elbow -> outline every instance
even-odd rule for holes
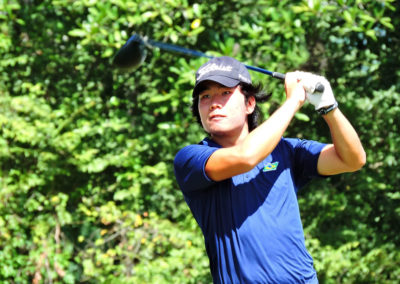
[[[241,150],[243,151],[240,151],[239,157],[240,162],[240,166],[243,170],[243,172],[247,172],[253,169],[260,161],[258,157],[253,153],[251,149]]]
[[[360,170],[366,163],[366,153],[364,149],[362,149],[360,153],[357,161],[358,163],[358,170]]]
[[[366,163],[366,154],[364,150],[363,150],[357,155],[356,159],[353,160],[351,168],[351,172],[354,172],[360,170]]]
[[[362,158],[360,160],[361,164],[360,168],[361,168],[365,165],[367,160],[366,159],[366,153],[363,149],[362,152]]]
[[[254,161],[247,159],[243,159],[242,163],[241,163],[242,165],[241,166],[243,170],[243,172],[247,172],[253,169],[258,163],[255,161]]]

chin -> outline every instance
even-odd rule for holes
[[[229,130],[225,129],[217,128],[210,128],[207,130],[207,134],[208,133],[212,136],[224,136],[229,134]]]

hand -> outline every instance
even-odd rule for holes
[[[296,100],[299,104],[300,108],[303,105],[306,100],[306,92],[301,81],[302,81],[302,73],[304,73],[305,72],[303,72],[297,71],[293,72],[286,73],[285,78],[285,88],[287,100]]]
[[[332,89],[329,83],[325,77],[312,74],[313,73],[302,72],[298,72],[301,73],[303,85],[306,92],[307,101],[314,105],[316,111],[317,110],[331,106],[336,103]],[[315,88],[318,83],[322,84],[324,86],[324,90],[322,93],[318,92],[315,92]]]

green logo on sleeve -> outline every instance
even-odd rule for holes
[[[272,163],[268,163],[268,164],[264,166],[263,171],[264,172],[275,171],[277,169],[279,162],[274,162]]]

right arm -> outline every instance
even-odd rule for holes
[[[305,103],[305,92],[302,84],[298,84],[295,72],[286,74],[285,86],[287,99],[278,110],[277,110],[263,123],[247,135],[245,139],[240,143],[234,146],[226,148],[222,148],[214,152],[206,163],[205,170],[208,177],[215,181],[219,181],[227,179],[239,174],[245,173],[253,168],[270,154],[275,148],[279,142],[297,110]]]

